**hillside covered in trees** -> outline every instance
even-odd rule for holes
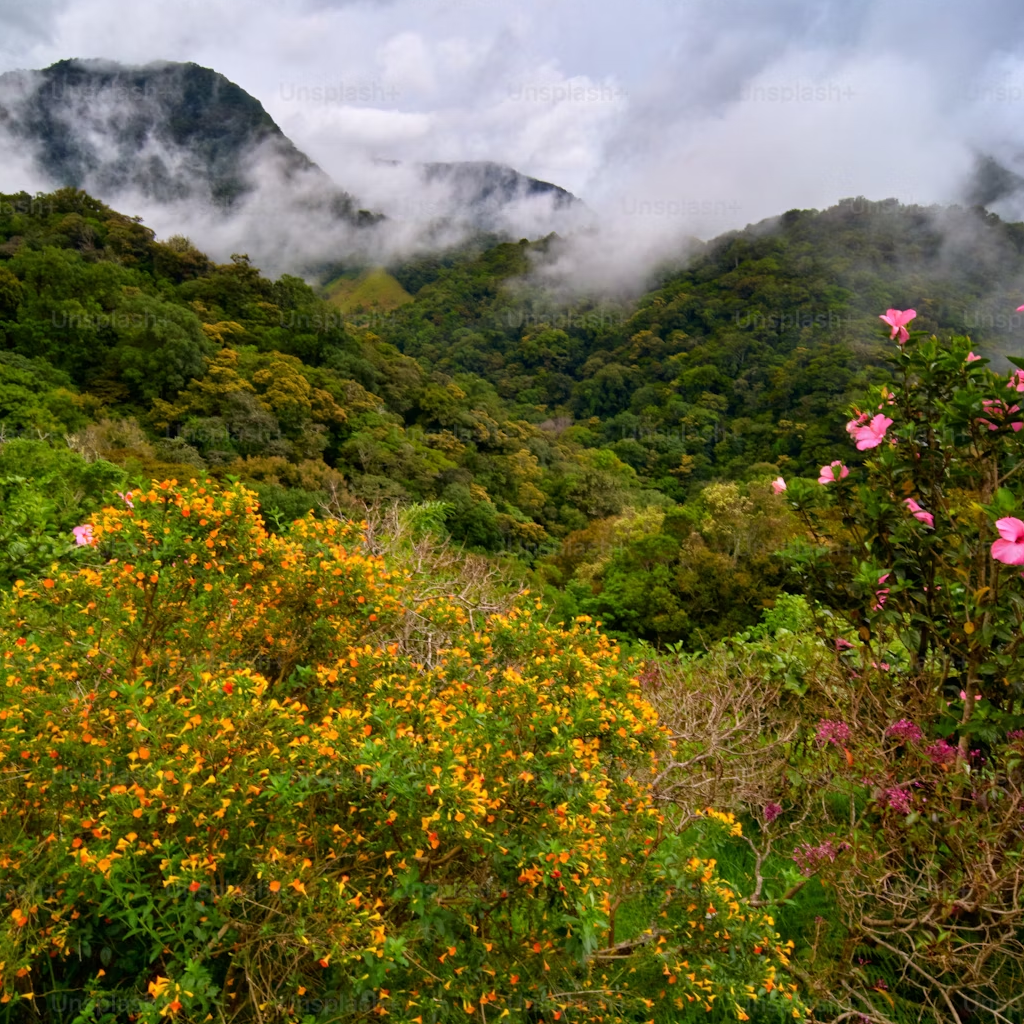
[[[778,221],[721,237],[632,302],[594,302],[544,284],[563,243],[557,237],[442,254],[376,272],[374,295],[393,288],[413,301],[344,308],[297,277],[269,280],[243,255],[216,266],[182,237],[159,242],[145,226],[72,189],[48,195],[0,197],[0,425],[5,437],[57,441],[4,460],[7,479],[41,458],[88,502],[87,478],[108,479],[121,466],[125,481],[210,474],[253,486],[272,524],[329,504],[349,514],[379,502],[431,503],[430,517],[461,547],[512,559],[551,595],[561,617],[594,613],[619,635],[695,645],[755,623],[783,582],[772,552],[785,542],[787,525],[765,482],[780,473],[809,476],[844,452],[843,407],[888,374],[880,358],[876,309],[913,305],[925,330],[969,332],[992,355],[1017,348],[1012,299],[1024,277],[1021,228],[966,210],[928,210],[852,199],[822,213],[793,211]],[[15,522],[69,526],[61,488],[47,482],[1,525],[7,580],[46,555]],[[67,446],[85,461],[71,472]]]
[[[243,253],[218,266],[181,236],[166,240],[80,191],[0,196],[0,894],[0,1020],[96,1024],[221,1021],[254,1024],[485,1022],[861,1021],[873,1024],[1019,1022],[1024,1012],[1024,886],[1021,881],[1024,742],[1024,494],[1020,473],[1024,228],[969,210],[926,210],[852,200],[823,212],[799,211],[711,242],[632,299],[594,301],[552,286],[564,239],[479,244],[394,266],[335,274],[323,289],[289,275],[270,281]]]

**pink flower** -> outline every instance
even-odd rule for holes
[[[881,590],[877,590],[874,594],[874,598],[876,602],[870,611],[881,611],[884,604],[889,596],[889,588],[885,587]],[[879,578],[879,583],[885,583],[889,578],[889,572]]]
[[[887,728],[886,735],[895,737],[902,742],[917,741],[923,739],[923,733],[917,724],[908,719],[901,719]]]
[[[976,355],[973,351],[967,354],[966,361],[968,364],[974,361],[978,361],[983,357]]]
[[[770,824],[780,816],[783,809],[781,805],[775,802],[768,802],[764,808],[764,817],[766,824]]]
[[[93,529],[91,525],[86,524],[75,527],[73,531],[77,546],[84,546],[95,545],[97,541],[93,534]]]
[[[1000,539],[994,542],[991,548],[991,557],[996,560],[1009,565],[1024,565],[1024,522],[1014,517],[1007,517],[996,521],[996,526],[1000,534]]]
[[[837,460],[828,465],[821,468],[818,480],[819,484],[824,485],[846,478],[849,474],[849,469]],[[838,466],[839,474],[840,475],[836,476],[836,470]]]
[[[905,814],[909,814],[911,810],[909,795],[905,790],[900,787],[893,787],[886,790],[884,795],[887,805],[898,813]]]
[[[919,504],[913,499],[905,499],[904,503],[915,518],[924,523],[930,529],[934,529],[934,519],[933,514],[923,510]]]
[[[1016,405],[1009,407],[1000,400],[983,399],[982,404],[984,409],[987,413],[1005,418],[1020,411],[1020,407]],[[985,419],[979,419],[978,422],[983,425],[987,425],[989,429],[993,431],[997,430],[999,425]],[[1024,422],[1017,421],[1009,424],[1015,432],[1019,432],[1024,426]]]
[[[771,482],[771,486],[774,494],[779,495],[787,490],[787,486],[783,478],[780,476]]]
[[[135,508],[132,499],[131,501],[131,496],[132,492],[123,493],[121,492],[116,492],[119,497],[131,508]]]
[[[820,719],[816,736],[817,741],[822,745],[831,744],[838,746],[845,744],[849,740],[851,733],[847,723]]]
[[[916,311],[911,309],[904,311],[889,308],[880,318],[892,328],[890,338],[898,338],[901,345],[910,338],[905,326],[916,317]]]
[[[841,652],[847,650],[852,649],[854,645],[846,639],[840,637],[835,640],[836,649]]]
[[[870,418],[870,414],[865,412],[860,412],[856,417],[848,422],[846,426],[847,433],[853,434],[856,429],[867,423]]]
[[[847,430],[856,441],[857,450],[865,450],[873,448],[879,445],[885,437],[886,432],[893,420],[879,413],[872,418],[868,424],[851,427],[855,420],[847,424]]]
[[[1024,370],[1017,369],[1012,375],[1007,384],[1007,388],[1013,390],[1020,392],[1024,392]]]
[[[967,700],[967,695],[965,691],[961,690],[959,694],[961,700]],[[983,695],[977,694],[973,697],[975,701],[980,701]]]
[[[1017,307],[1016,311],[1019,312],[1024,311],[1024,305]]]
[[[806,877],[810,877],[822,866],[827,863],[833,863],[839,854],[850,848],[848,843],[842,842],[838,847],[830,840],[824,842],[816,848],[805,843],[798,846],[792,855],[792,859]]]
[[[925,753],[935,764],[940,765],[950,763],[956,759],[957,748],[951,745],[944,740],[939,740],[925,748]]]

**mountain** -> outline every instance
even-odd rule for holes
[[[11,141],[29,147],[35,167],[53,184],[87,189],[104,198],[133,195],[163,203],[202,200],[228,211],[261,186],[252,168],[269,166],[277,182],[306,193],[315,192],[336,217],[355,221],[373,219],[366,211],[356,211],[354,201],[288,140],[258,100],[217,72],[192,64],[160,62],[140,67],[127,67],[105,61],[64,60],[42,71],[18,71],[0,75],[0,123]]]
[[[816,480],[820,467],[841,458],[855,470],[867,455],[851,449],[844,423],[869,386],[893,380],[887,358],[897,350],[878,317],[888,307],[917,310],[914,328],[940,336],[969,333],[973,349],[1001,368],[1021,354],[1024,227],[974,209],[921,207],[851,198],[823,211],[796,210],[711,241],[631,302],[604,293],[570,297],[544,273],[567,243],[556,237],[425,257],[367,272],[341,267],[322,294],[293,276],[271,281],[241,255],[220,265],[178,238],[159,243],[147,227],[80,192],[65,189],[48,196],[0,195],[0,436],[71,436],[85,455],[111,458],[159,479],[230,475],[258,486],[264,505],[284,522],[335,499],[349,516],[391,499],[430,503],[452,538],[468,547],[533,560],[562,551],[554,570],[566,591],[565,614],[591,614],[625,635],[696,644],[754,623],[780,583],[760,546],[741,557],[708,525],[702,546],[679,548],[693,526],[745,508],[734,488],[778,475]],[[664,574],[654,608],[641,575],[656,563]]]
[[[567,191],[494,163],[431,163],[389,179],[389,189],[371,197],[378,212],[369,211],[292,143],[257,99],[216,71],[191,63],[158,62],[135,68],[102,60],[63,60],[43,70],[22,70],[0,75],[0,154],[5,173],[0,186],[16,192],[30,185],[80,188],[105,201],[141,213],[159,234],[185,232],[222,259],[233,251],[248,252],[267,271],[315,273],[317,268],[340,260],[363,266],[386,262],[387,254],[445,247],[473,233],[496,232],[512,237],[550,233],[556,226],[553,216],[583,206]]]
[[[454,196],[458,196],[464,213],[475,225],[485,230],[499,230],[510,209],[537,201],[556,219],[560,214],[583,215],[586,209],[585,204],[570,192],[552,183],[527,176],[508,166],[488,161],[429,163],[420,166],[423,179],[428,185],[438,183],[447,187]]]
[[[524,175],[509,166],[487,161],[428,163],[423,166],[424,177],[428,182],[439,181],[455,185],[465,197],[469,204],[475,206],[485,206],[495,203],[504,204],[528,197],[539,196],[552,197],[556,209],[563,209],[582,202],[573,194],[554,184]]]

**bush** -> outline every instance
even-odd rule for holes
[[[73,530],[89,514],[100,507],[104,493],[112,488],[125,486],[126,474],[117,466],[102,460],[87,462],[71,450],[42,441],[15,439],[0,443],[0,585],[9,586],[15,579],[36,577],[46,572],[53,563],[68,556],[76,547]]]
[[[528,601],[474,629],[461,606],[365,551],[358,529],[336,521],[299,520],[282,536],[265,531],[252,491],[164,482],[103,510],[91,523],[90,564],[16,587],[5,607],[0,695],[0,890],[8,895],[0,939],[1,1003],[43,1020],[114,1021],[126,1007],[137,1020],[352,1021],[372,1010],[399,1020],[464,1020],[475,1014],[547,1020],[566,1014],[595,1021],[678,1020],[681,1009],[720,1006],[746,1020],[756,1000],[793,1018],[803,1013],[786,974],[786,951],[768,914],[741,901],[698,848],[699,831],[679,829],[654,805],[648,783],[669,750],[665,733],[614,645],[583,621],[565,633],[542,625]],[[708,833],[740,829],[728,815],[704,815]]]

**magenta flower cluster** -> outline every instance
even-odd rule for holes
[[[911,810],[910,795],[907,791],[897,785],[888,789],[884,793],[884,800],[888,807],[901,814],[909,814]]]
[[[765,805],[763,813],[766,824],[770,824],[781,815],[783,808],[778,802],[769,802]]]
[[[833,863],[838,855],[844,850],[849,848],[849,844],[843,842],[838,846],[830,840],[828,840],[815,847],[808,844],[802,844],[795,849],[792,858],[804,876],[810,877],[824,864]]]
[[[827,720],[819,720],[816,739],[821,745],[830,744],[840,746],[848,742],[851,734],[849,727],[846,723]]]
[[[931,759],[933,763],[938,765],[949,764],[956,760],[957,752],[957,748],[944,740],[939,740],[925,748],[925,754]]]
[[[923,739],[923,732],[917,724],[908,719],[901,719],[888,727],[886,731],[886,735],[896,738],[902,742],[915,742]]]

